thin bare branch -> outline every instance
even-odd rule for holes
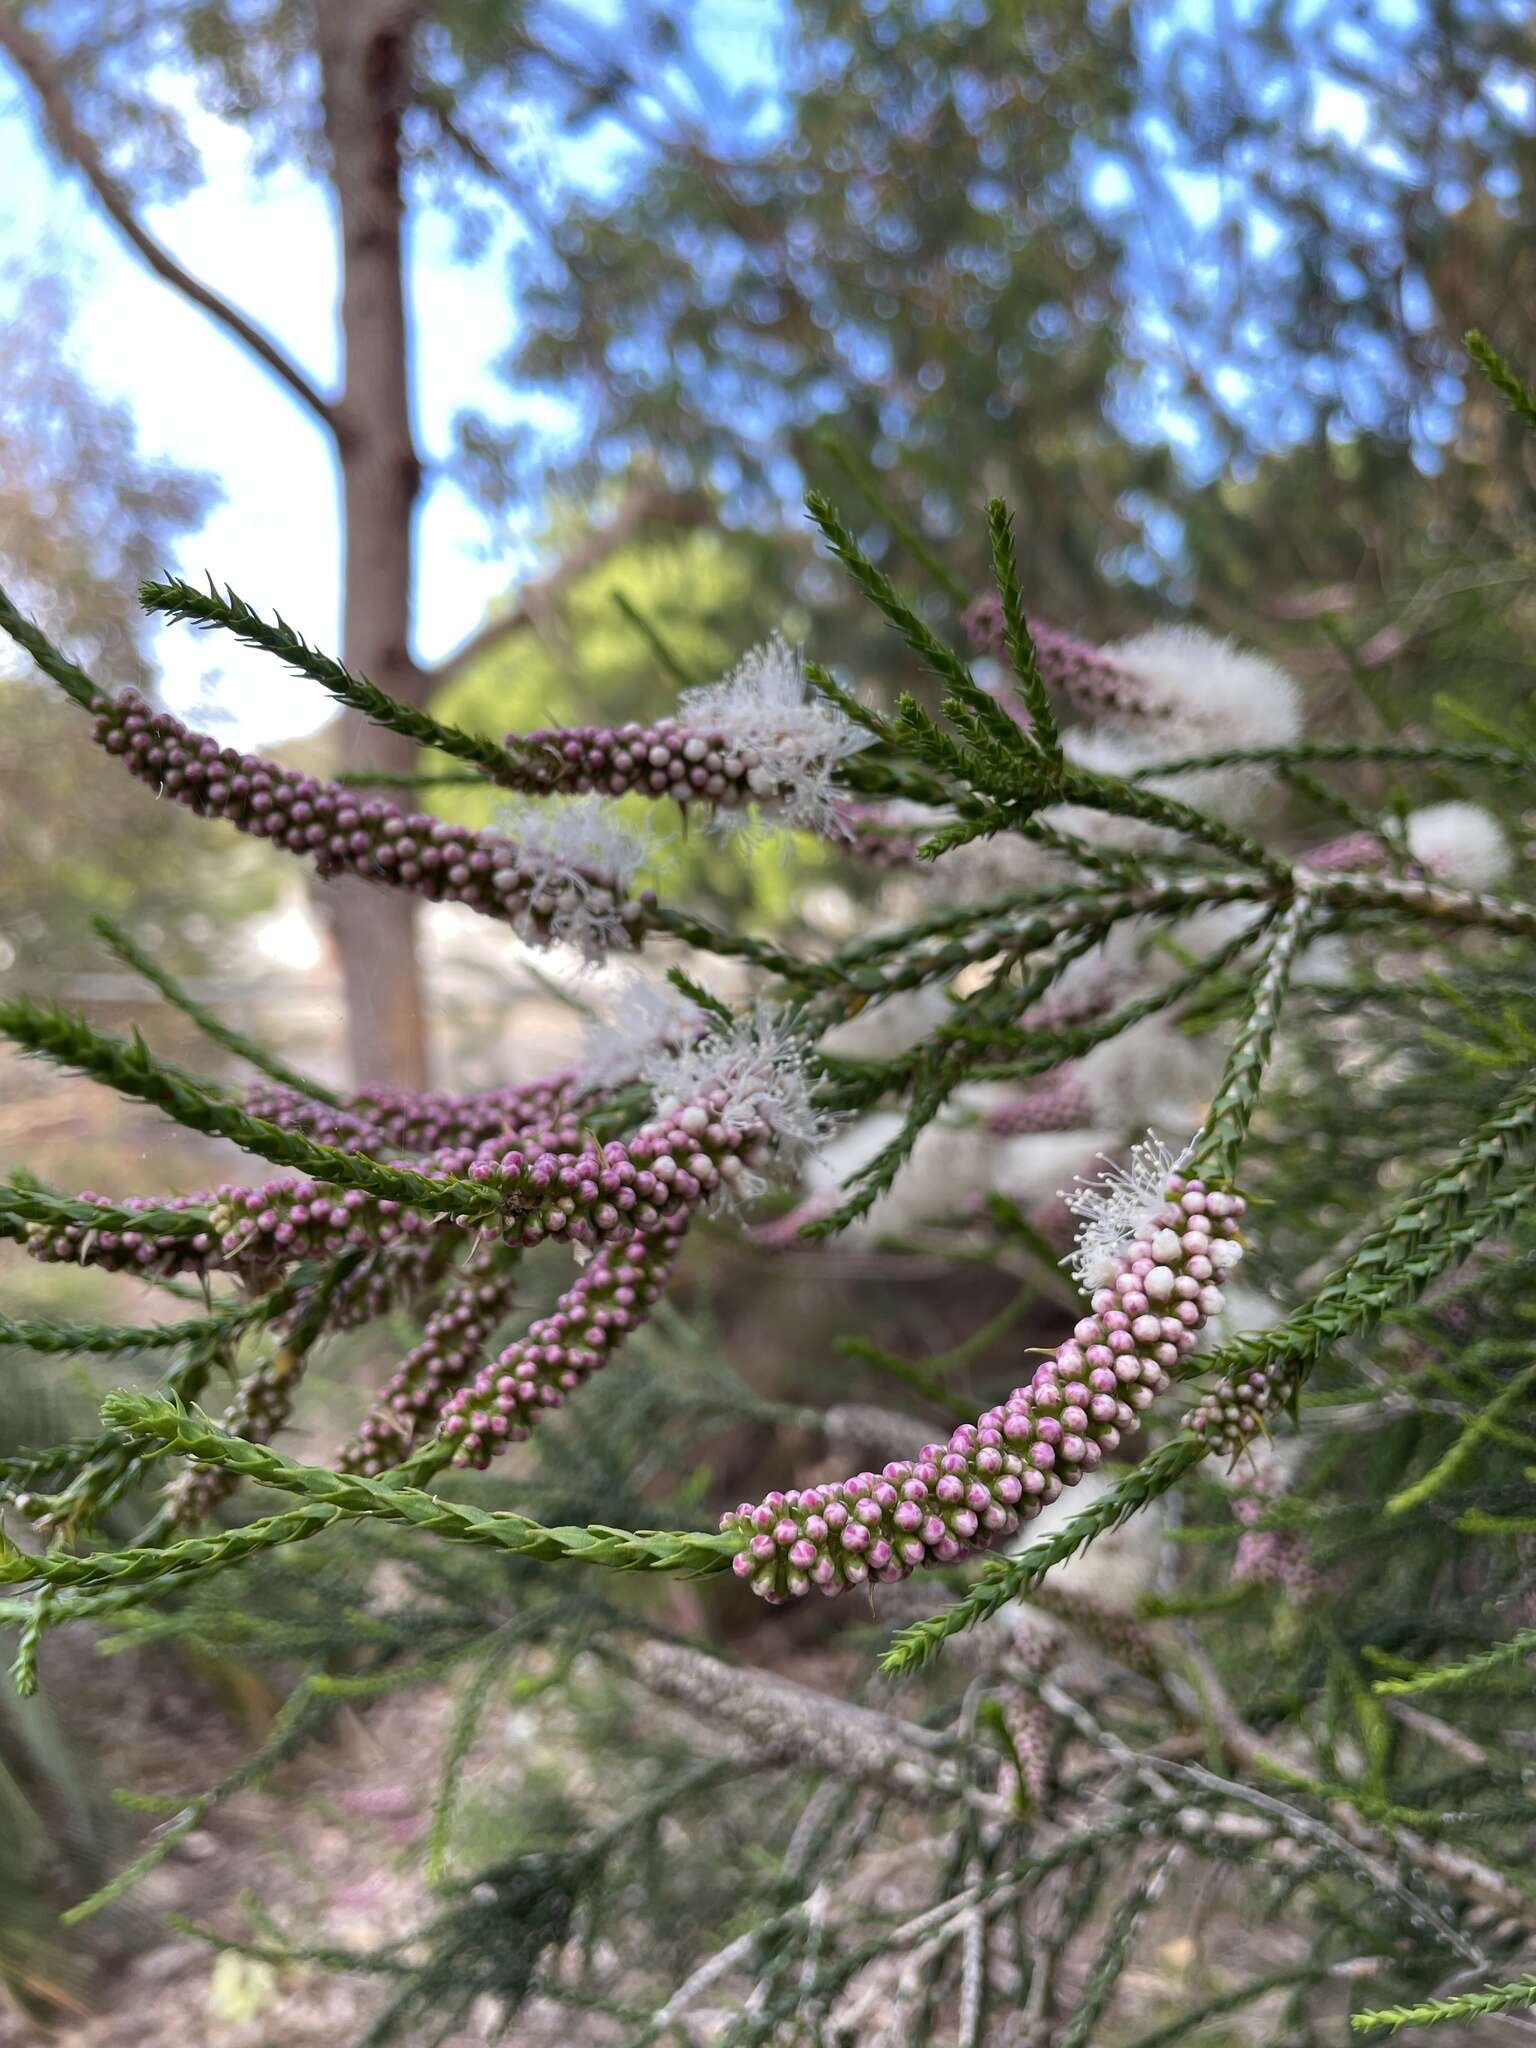
[[[627,498],[607,524],[584,538],[546,574],[525,585],[510,610],[491,616],[428,674],[431,687],[447,682],[508,638],[538,622],[567,587],[608,558],[647,525],[667,525],[684,528],[703,523],[705,503],[697,494],[677,494],[657,489],[645,489]]]
[[[315,416],[335,431],[334,404],[264,329],[184,267],[141,221],[126,192],[107,167],[97,143],[78,123],[63,80],[44,41],[24,25],[7,6],[0,9],[0,47],[36,94],[49,136],[62,158],[84,176],[107,215],[155,274],[217,322],[295,394]]]

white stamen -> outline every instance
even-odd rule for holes
[[[532,880],[528,898],[546,914],[551,937],[572,945],[590,959],[599,959],[625,934],[619,910],[630,897],[633,882],[650,849],[620,817],[614,803],[593,794],[566,799],[546,799],[506,808],[498,822],[515,843],[520,867]],[[516,927],[525,938],[533,934],[532,920],[525,916]]]
[[[807,685],[800,653],[778,634],[747,653],[724,680],[684,692],[679,704],[682,722],[724,736],[742,756],[756,756],[748,777],[752,794],[792,825],[826,834],[838,829],[832,774],[837,763],[870,745],[872,736]],[[740,815],[724,809],[717,814],[724,826],[740,825]]]
[[[1221,749],[1288,745],[1298,737],[1301,726],[1300,694],[1290,674],[1268,659],[1194,627],[1164,626],[1105,650],[1112,661],[1135,676],[1143,688],[1142,702],[1124,715],[1126,723],[1138,724],[1146,718],[1176,722],[1177,752],[1186,754]]]
[[[812,1104],[802,1042],[779,1011],[762,1004],[756,1010],[692,1043],[660,1049],[645,1063],[640,1073],[656,1094],[658,1116],[671,1117],[699,1102],[708,1108],[710,1119],[738,1132],[757,1131],[772,1141],[785,1166],[793,1167],[820,1143],[828,1122]],[[747,1193],[741,1177],[736,1178],[737,1189]]]
[[[1150,1130],[1145,1140],[1132,1147],[1129,1165],[1123,1168],[1106,1158],[1104,1172],[1091,1181],[1080,1177],[1073,1189],[1059,1191],[1069,1210],[1083,1220],[1074,1251],[1063,1261],[1085,1293],[1108,1283],[1125,1258],[1132,1242],[1150,1231],[1153,1221],[1168,1204],[1167,1181],[1188,1158],[1190,1146],[1176,1155]]]

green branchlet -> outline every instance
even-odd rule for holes
[[[60,651],[36,625],[22,614],[4,590],[0,588],[0,628],[31,657],[41,671],[52,679],[82,708],[94,711],[106,695],[87,673]]]
[[[1470,329],[1463,338],[1468,351],[1487,379],[1525,426],[1536,427],[1536,398],[1525,383],[1479,331]]]
[[[1276,918],[1266,954],[1254,984],[1249,1006],[1232,1044],[1206,1120],[1192,1149],[1188,1171],[1222,1187],[1232,1183],[1261,1087],[1294,962],[1306,936],[1312,906],[1304,896],[1298,896]]]
[[[1384,2028],[1395,2033],[1408,2026],[1423,2027],[1472,2020],[1536,2003],[1536,1975],[1527,1975],[1515,1981],[1476,1992],[1468,1992],[1446,1999],[1429,1999],[1411,2006],[1397,2006],[1352,2014],[1350,2024],[1357,2033],[1365,2033]],[[1532,423],[1536,425],[1536,406],[1532,409]]]
[[[494,1198],[478,1183],[436,1179],[343,1151],[253,1116],[232,1102],[217,1099],[202,1085],[151,1053],[141,1040],[126,1041],[98,1031],[81,1018],[59,1009],[44,1009],[26,997],[0,1002],[0,1033],[26,1051],[85,1074],[124,1095],[150,1103],[187,1128],[230,1141],[261,1158],[342,1188],[355,1189],[432,1214],[486,1216],[494,1211]],[[152,1230],[156,1226],[140,1217],[133,1227]]]
[[[976,1583],[942,1613],[900,1629],[881,1663],[889,1675],[908,1675],[931,1663],[949,1639],[989,1618],[1043,1580],[1050,1570],[1072,1557],[1098,1537],[1118,1527],[1180,1481],[1204,1454],[1204,1447],[1190,1438],[1176,1438],[1142,1461],[1089,1507],[1075,1514],[1050,1535],[1028,1546],[1019,1557],[989,1559]]]
[[[119,959],[143,977],[214,1042],[279,1083],[303,1095],[336,1106],[341,1098],[333,1091],[297,1071],[270,1050],[224,1023],[215,1013],[196,1000],[170,972],[143,949],[121,926],[103,915],[92,919],[94,928]]]
[[[422,745],[469,762],[493,780],[522,788],[528,779],[528,763],[502,745],[443,722],[399,700],[314,647],[278,615],[269,621],[229,588],[221,594],[211,581],[205,590],[178,578],[144,581],[139,591],[146,610],[181,619],[204,629],[223,629],[253,648],[273,655],[296,672],[317,683],[333,698],[383,728]]]
[[[1030,718],[1033,735],[1045,758],[1059,771],[1063,760],[1061,737],[1039,668],[1025,617],[1015,555],[1011,514],[1002,499],[993,499],[988,507],[994,574],[1003,610],[1004,642],[1020,694]]]
[[[488,1545],[513,1554],[553,1561],[577,1560],[621,1571],[656,1571],[702,1577],[728,1569],[735,1542],[730,1537],[706,1533],[546,1527],[530,1518],[446,1502],[415,1488],[301,1464],[271,1449],[236,1438],[159,1397],[124,1390],[107,1397],[102,1412],[105,1423],[130,1435],[159,1441],[174,1452],[220,1466],[244,1479],[303,1496],[307,1508],[295,1511],[290,1532],[269,1537],[273,1544],[316,1532],[341,1515],[373,1515],[419,1527],[450,1542]],[[140,1556],[124,1570],[117,1561],[127,1553],[70,1561],[59,1569],[59,1583],[104,1585],[226,1560],[219,1544],[234,1541],[238,1555],[246,1532],[237,1529],[221,1537],[197,1538]]]

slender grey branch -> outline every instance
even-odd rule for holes
[[[334,433],[336,425],[335,405],[265,329],[184,267],[143,223],[125,190],[106,165],[99,146],[78,122],[63,79],[46,43],[20,20],[12,7],[0,7],[0,46],[37,97],[47,131],[60,156],[83,175],[106,214],[156,275],[207,314],[262,363]]]

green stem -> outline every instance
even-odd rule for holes
[[[0,588],[0,627],[30,655],[40,670],[57,683],[82,709],[93,710],[106,701],[106,693],[75,663],[65,655],[29,620],[19,611],[5,591]]]
[[[1115,1528],[1172,1487],[1205,1455],[1205,1447],[1192,1439],[1179,1437],[1150,1455],[1093,1504],[1072,1517],[1050,1537],[1032,1544],[1022,1557],[990,1559],[978,1581],[942,1613],[904,1628],[896,1634],[880,1668],[889,1675],[905,1675],[922,1668],[936,1657],[947,1640],[986,1619],[1039,1583],[1054,1566],[1069,1559],[1099,1536]]]
[[[1033,735],[1047,760],[1059,773],[1064,759],[1059,729],[1039,670],[1032,638],[1028,631],[1018,579],[1011,514],[1001,498],[989,503],[988,514],[995,576],[1003,609],[1005,645],[1023,701],[1030,717]]]
[[[1249,1007],[1230,1050],[1208,1115],[1192,1149],[1189,1173],[1225,1186],[1233,1179],[1255,1107],[1294,962],[1304,941],[1311,913],[1311,903],[1303,896],[1293,899],[1276,921],[1272,938],[1253,989]]]
[[[185,620],[203,629],[222,628],[249,646],[271,654],[379,727],[474,765],[494,780],[516,788],[528,786],[528,762],[494,741],[447,724],[388,695],[376,685],[311,646],[280,617],[270,622],[230,589],[222,595],[210,584],[206,591],[178,578],[163,582],[147,581],[139,588],[145,609]]]
[[[1227,749],[1182,757],[1135,770],[1128,779],[1135,782],[1193,771],[1235,766],[1276,767],[1312,762],[1323,764],[1388,763],[1439,769],[1449,766],[1469,767],[1502,774],[1527,775],[1533,770],[1533,755],[1520,749],[1476,742],[1439,741],[1432,745],[1393,740],[1314,740],[1273,747]]]
[[[1472,1417],[1467,1427],[1434,1466],[1417,1481],[1387,1500],[1385,1512],[1391,1515],[1399,1515],[1418,1508],[1449,1484],[1473,1454],[1482,1440],[1496,1432],[1499,1419],[1523,1400],[1536,1380],[1536,1360],[1511,1379],[1484,1410]]]
[[[194,999],[172,974],[141,949],[129,935],[109,917],[98,916],[92,920],[94,928],[120,959],[153,985],[169,1003],[186,1015],[207,1037],[279,1083],[303,1095],[336,1107],[341,1104],[338,1094],[294,1069],[261,1045],[225,1024],[216,1014]]]
[[[102,1409],[106,1423],[129,1434],[159,1441],[170,1450],[214,1464],[252,1482],[300,1495],[307,1505],[288,1516],[157,1550],[82,1558],[27,1559],[25,1572],[12,1564],[9,1578],[35,1577],[51,1583],[107,1587],[238,1560],[250,1551],[316,1533],[342,1515],[373,1516],[418,1527],[449,1541],[479,1544],[549,1561],[578,1560],[616,1570],[676,1572],[698,1577],[728,1570],[737,1541],[729,1535],[675,1531],[619,1531],[599,1526],[552,1528],[515,1513],[492,1513],[444,1501],[411,1487],[300,1464],[271,1449],[230,1436],[156,1396],[122,1391],[109,1396]]]

